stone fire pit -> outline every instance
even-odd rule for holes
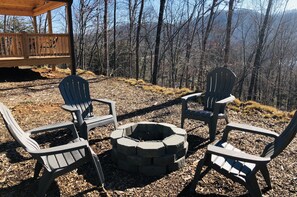
[[[128,172],[141,173],[148,176],[157,176],[171,172],[180,168],[185,165],[185,158],[188,148],[187,135],[186,131],[171,124],[164,123],[144,122],[137,123],[132,123],[124,125],[111,133],[112,154],[112,158],[119,168],[128,171]]]

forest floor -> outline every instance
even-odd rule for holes
[[[204,155],[208,142],[208,127],[201,122],[186,120],[185,128],[188,134],[189,149],[186,158],[186,163],[184,167],[178,170],[160,177],[146,177],[142,175],[129,173],[118,169],[111,160],[111,147],[109,136],[113,129],[112,125],[97,128],[89,134],[89,143],[101,161],[106,180],[105,186],[110,196],[190,196],[187,190],[187,186],[193,178],[197,163]],[[71,116],[60,108],[63,101],[58,89],[58,84],[66,74],[59,72],[54,72],[44,69],[40,69],[26,80],[22,80],[24,71],[18,76],[14,76],[12,80],[4,79],[3,76],[9,76],[2,73],[0,85],[0,101],[9,107],[17,121],[25,131],[46,124],[71,120]],[[121,125],[132,122],[146,121],[165,122],[180,126],[181,105],[179,96],[172,94],[167,95],[156,92],[144,90],[141,86],[129,84],[118,78],[109,78],[81,72],[81,76],[89,80],[92,98],[107,98],[115,101],[119,124]],[[32,196],[32,192],[36,190],[36,182],[33,178],[35,160],[11,138],[1,118],[0,123],[0,196]],[[264,196],[297,196],[297,139],[295,138],[287,148],[276,158],[271,161],[268,165],[272,183],[272,190],[265,191],[266,185],[262,176],[258,173],[258,180]],[[57,178],[48,191],[48,196],[99,196],[100,192],[96,186],[97,181],[94,174],[94,170],[92,164],[87,164],[78,169]],[[196,196],[247,196],[247,190],[242,186],[228,179],[214,171],[210,171],[199,183],[196,188]],[[280,133],[289,122],[289,118],[265,118],[262,113],[256,110],[246,111],[243,105],[236,111],[231,108],[228,111],[230,121],[245,123],[269,129]],[[230,136],[230,140],[247,152],[260,154],[264,146],[273,139],[246,133],[233,132]],[[68,130],[54,133],[46,133],[33,136],[36,141],[52,146],[65,142],[70,139]],[[218,132],[216,139],[220,139],[225,125],[225,121],[219,121]],[[98,113],[103,113],[99,109]]]

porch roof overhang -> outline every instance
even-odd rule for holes
[[[58,8],[65,5],[65,3],[70,2],[72,3],[72,0],[0,0],[0,15],[4,15],[25,16],[37,16],[47,12],[48,11]]]

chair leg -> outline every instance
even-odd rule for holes
[[[37,179],[42,168],[42,164],[40,164],[37,160],[36,162],[34,172],[34,179]]]
[[[215,140],[216,132],[216,124],[212,121],[210,121],[208,125],[209,127],[209,137],[210,135],[209,139],[210,137],[210,142],[213,142]]]
[[[49,172],[45,171],[42,177],[40,178],[38,186],[38,196],[45,196],[46,192],[50,186],[54,179],[54,174]]]
[[[187,101],[186,101],[182,99],[182,103],[181,118],[181,128],[185,127],[184,126],[184,121],[186,117],[186,111],[188,107],[187,106]]]
[[[257,180],[255,176],[254,174],[254,176],[246,181],[246,187],[249,192],[250,196],[255,197],[257,197],[262,196],[262,195],[259,185],[258,186]]]
[[[224,117],[227,125],[229,122],[229,120],[227,115],[225,113]]]
[[[185,119],[182,115],[181,120],[181,128],[184,128],[184,121]]]
[[[260,173],[261,172],[268,187],[270,190],[272,187],[270,177],[269,172],[266,166],[265,167],[260,169]]]
[[[90,149],[92,162],[94,165],[97,175],[99,179],[99,181],[102,187],[104,186],[105,179],[104,176],[101,164],[97,155]]]
[[[114,129],[117,129],[118,127],[117,119],[118,118],[114,117]]]
[[[79,133],[80,137],[81,137],[88,141],[88,131],[86,123],[84,123],[84,124],[80,126],[79,131]]]

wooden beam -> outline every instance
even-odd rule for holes
[[[37,34],[38,33],[37,24],[37,20],[36,16],[33,16],[33,21],[34,33]]]
[[[5,60],[2,60],[0,57],[0,68],[5,67],[9,67],[26,66],[39,65],[52,64],[56,64],[71,63],[71,58],[68,56],[64,56],[66,57],[55,57],[35,58],[23,59],[25,58],[17,58],[11,59],[5,58]]]
[[[72,0],[68,0],[70,1],[67,1],[67,14],[68,28],[69,38],[69,42],[71,62],[71,73],[72,75],[76,75],[76,65],[74,49],[74,38],[73,31],[72,14],[71,8],[72,4]]]
[[[61,2],[49,2],[44,5],[39,7],[38,7],[34,9],[33,10],[33,15],[36,16],[40,15],[47,12],[47,11],[56,9],[65,5],[65,3]]]
[[[24,58],[27,59],[29,58],[29,45],[27,35],[28,35],[27,32],[22,32],[22,49]]]
[[[55,9],[65,5],[67,1],[61,0],[63,1],[57,1],[37,0],[0,0],[0,14],[5,15],[26,16],[37,16],[41,14],[46,13],[47,11]]]
[[[50,9],[48,12],[47,10],[47,14],[48,26],[48,33],[51,34],[53,33],[52,26],[52,17]]]
[[[52,24],[52,17],[50,9],[48,12],[47,10],[47,14],[48,26],[48,33],[51,34],[53,33]],[[55,71],[56,69],[56,65],[49,65],[52,67],[52,71]],[[52,51],[51,52],[52,54]]]
[[[13,8],[1,7],[0,5],[0,14],[3,15],[7,15],[22,16],[33,16],[33,12],[32,10],[20,9]]]

